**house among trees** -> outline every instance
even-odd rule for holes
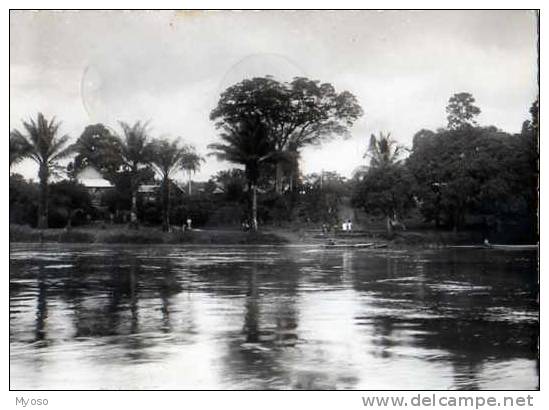
[[[76,180],[85,187],[90,195],[92,201],[92,205],[96,207],[100,207],[101,203],[101,199],[104,192],[108,191],[114,188],[114,185],[107,180],[103,178],[99,171],[95,167],[88,165],[76,174]]]

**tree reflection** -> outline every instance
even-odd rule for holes
[[[245,275],[246,285],[242,330],[238,334],[231,330],[227,336],[227,353],[223,356],[224,374],[230,374],[229,379],[237,382],[240,387],[269,389],[276,388],[288,388],[296,378],[287,365],[293,349],[298,340],[297,288],[299,279],[299,267],[289,258],[278,261],[277,267],[254,260],[245,267],[238,268],[240,275]]]
[[[70,306],[75,331],[73,336],[76,340],[87,341],[91,339],[109,338],[108,343],[113,345],[112,355],[120,354],[120,349],[129,360],[142,360],[152,358],[145,353],[158,343],[157,332],[170,333],[172,329],[170,310],[170,298],[181,291],[171,260],[167,258],[158,258],[159,266],[151,266],[149,261],[128,253],[116,253],[111,258],[75,253],[64,253],[62,262],[39,258],[31,262],[36,265],[36,312],[34,324],[34,340],[44,342],[48,339],[62,337],[58,334],[47,335],[48,306],[53,299],[59,297]],[[141,301],[147,301],[147,319],[141,318]],[[151,309],[151,300],[158,300],[159,309]],[[17,270],[24,280],[25,269]],[[64,327],[49,331],[55,333],[68,327]],[[158,312],[158,320],[150,314]],[[22,286],[13,286],[14,293]],[[111,360],[111,357],[100,357],[101,360]]]
[[[476,253],[428,252],[334,251],[306,252],[294,250],[265,251],[251,248],[234,252],[211,250],[175,251],[162,247],[150,250],[139,247],[86,252],[76,246],[74,252],[40,251],[30,258],[16,260],[10,273],[10,296],[16,299],[10,306],[10,342],[29,345],[30,349],[63,342],[68,330],[75,329],[71,336],[86,357],[101,363],[133,364],[148,361],[178,360],[196,350],[206,356],[196,358],[196,363],[219,373],[230,388],[352,388],[371,376],[371,370],[360,367],[373,361],[377,365],[400,366],[399,360],[436,365],[449,370],[451,388],[474,389],[485,387],[486,373],[512,359],[537,360],[538,319],[536,257],[528,254],[498,255],[496,251]],[[204,343],[186,349],[186,343]],[[206,301],[200,307],[196,300]]]
[[[46,325],[48,314],[48,305],[47,282],[46,284],[47,277],[43,261],[40,261],[38,265],[37,286],[37,303],[35,333],[35,341],[47,341]]]

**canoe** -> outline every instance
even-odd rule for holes
[[[502,245],[495,244],[488,246],[493,249],[504,250],[535,250],[539,249],[537,244],[531,245]]]
[[[538,244],[528,245],[515,245],[493,244],[489,245],[458,245],[448,246],[448,248],[474,249],[485,249],[508,250],[513,251],[528,250],[538,250]]]
[[[372,243],[359,243],[355,244],[324,244],[324,247],[329,248],[367,248],[372,247],[376,244]]]

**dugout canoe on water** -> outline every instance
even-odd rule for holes
[[[376,249],[383,248],[387,247],[387,244],[377,243],[350,243],[344,244],[328,243],[323,245],[326,248],[369,248]]]
[[[497,244],[490,244],[488,245],[460,245],[448,246],[448,248],[474,249],[485,249],[490,250],[488,249],[505,250],[513,251],[530,250],[538,250],[538,244],[515,245]]]

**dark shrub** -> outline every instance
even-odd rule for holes
[[[37,222],[37,208],[39,191],[37,183],[28,182],[20,174],[10,175],[9,184],[9,219],[10,223],[25,225],[36,226]]]

